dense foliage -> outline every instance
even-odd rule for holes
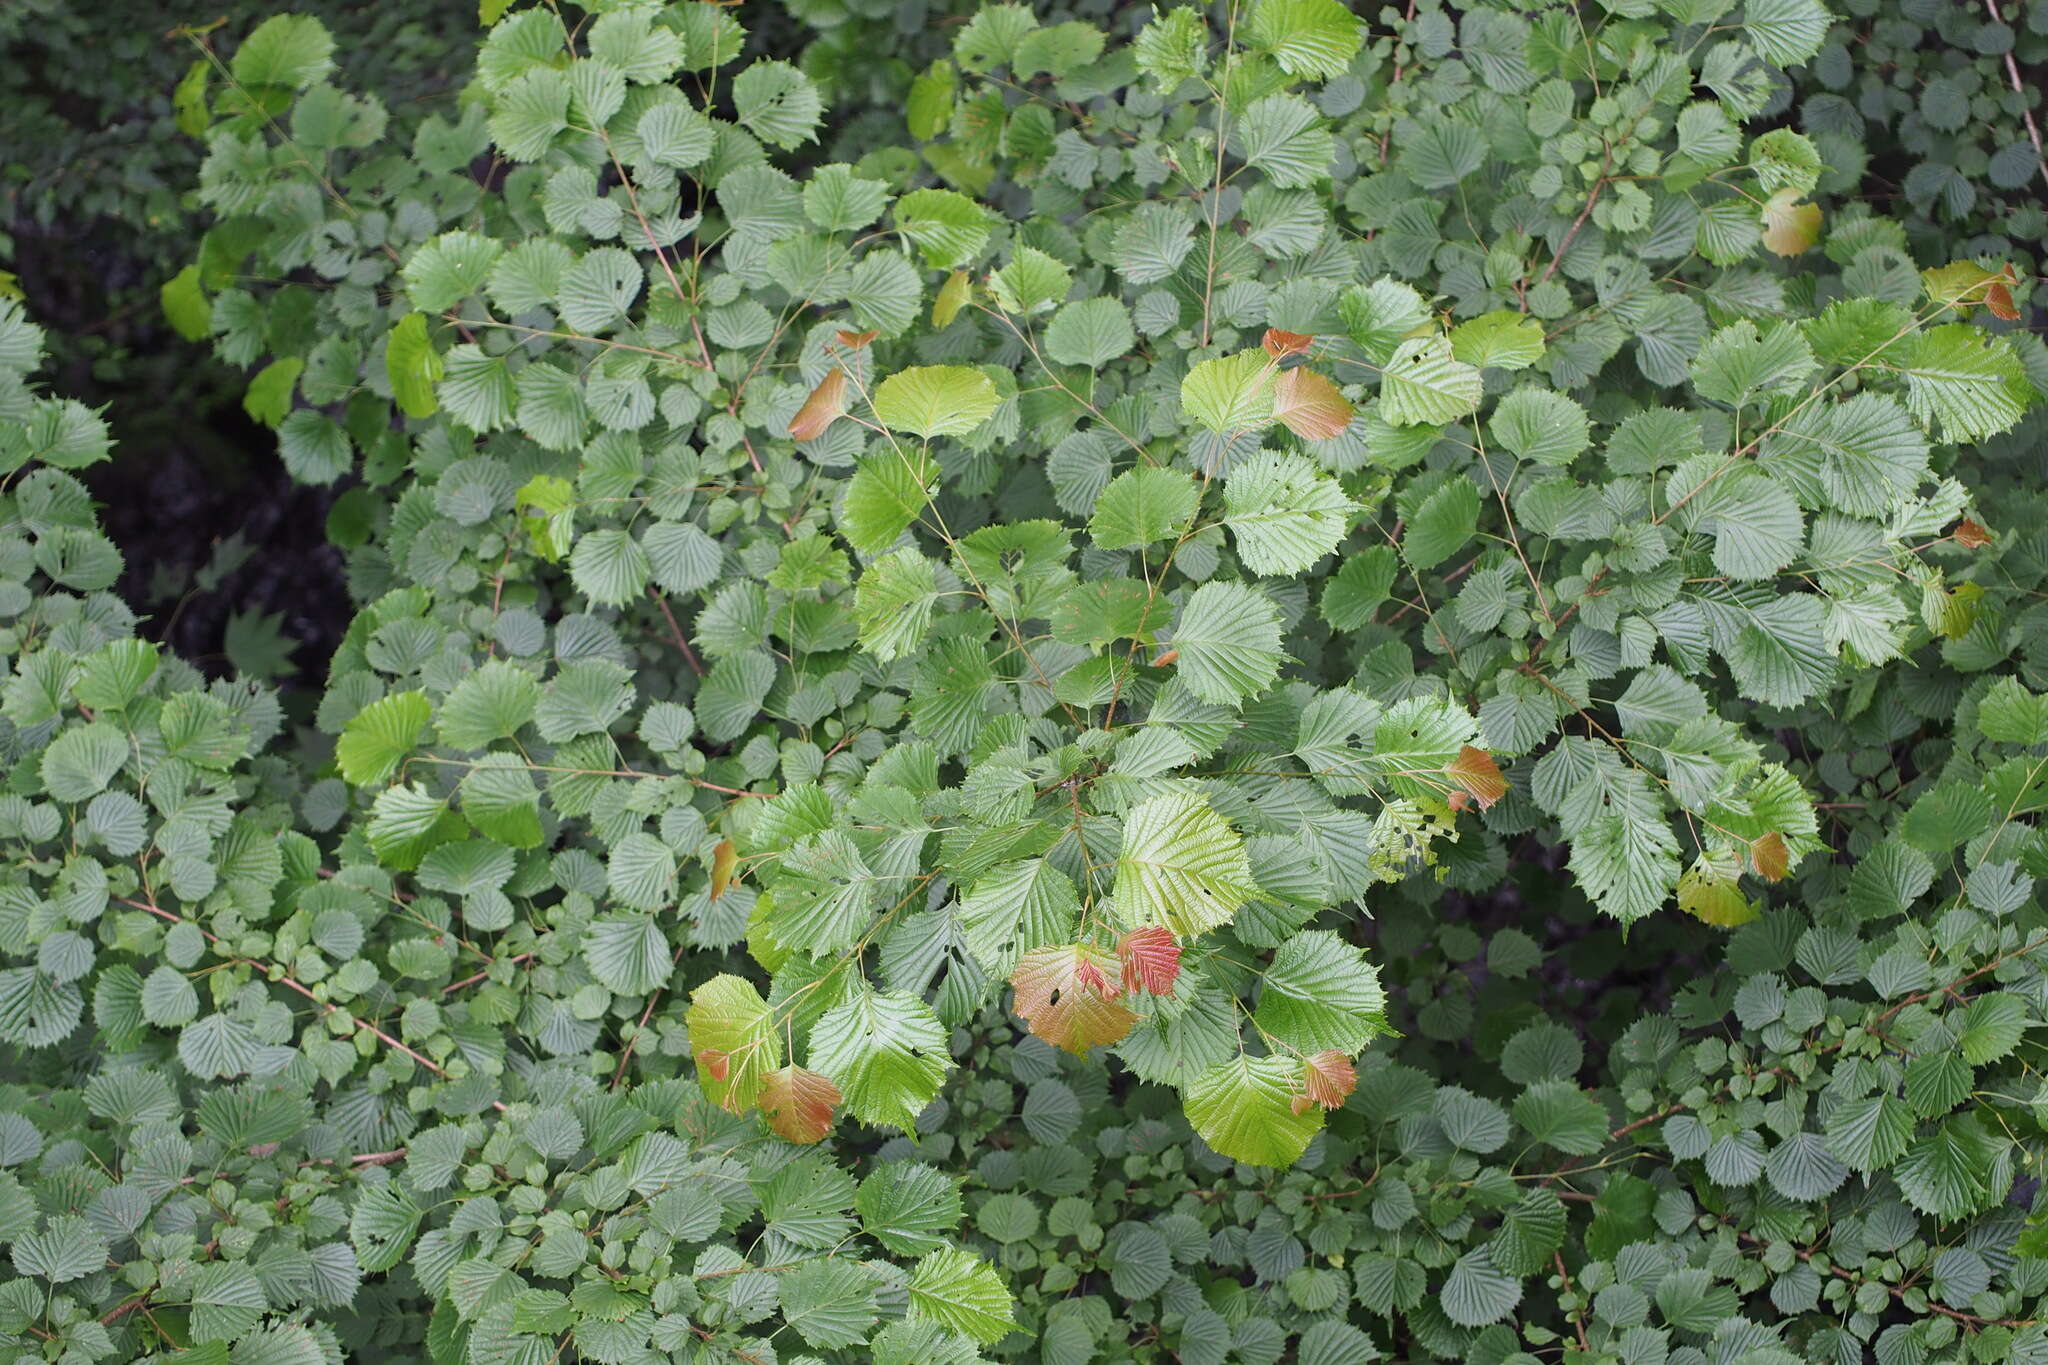
[[[1889,16],[1833,16],[1814,0],[1353,13],[1334,0],[1072,16],[987,4],[933,27],[826,3],[790,6],[815,40],[762,47],[726,5],[486,6],[474,77],[452,108],[399,110],[340,81],[334,37],[306,14],[199,45],[176,106],[205,147],[193,199],[213,224],[161,297],[172,326],[251,375],[244,404],[297,480],[340,489],[327,524],[357,613],[316,697],[201,676],[142,637],[76,471],[108,453],[100,416],[30,384],[44,339],[19,306],[0,302],[7,754],[0,1025],[17,1083],[0,1118],[0,1336],[19,1359],[598,1361],[955,1360],[2048,1361],[2048,1231],[2025,1232],[2043,1158],[2048,846],[2048,553],[2038,461],[2048,350],[2025,328],[2040,228],[2016,32],[1969,31],[1979,62]],[[1859,53],[1877,43],[1944,71],[1910,111]],[[1871,157],[1904,151],[1909,218],[1855,197]]]

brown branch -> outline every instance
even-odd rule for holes
[[[655,586],[650,584],[647,590],[649,594],[658,605],[671,633],[672,638],[692,672],[701,679],[706,672],[688,642],[664,594]]]

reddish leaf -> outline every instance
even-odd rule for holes
[[[2004,281],[1997,281],[1986,286],[1984,301],[1986,307],[1994,316],[2007,321],[2017,321],[2022,316],[2012,296],[2009,285]]]
[[[788,431],[791,437],[800,442],[815,440],[825,432],[833,422],[845,413],[844,396],[848,376],[843,368],[835,367],[815,388],[789,424]]]
[[[838,1087],[830,1078],[820,1073],[792,1065],[767,1073],[762,1081],[759,1103],[772,1131],[792,1143],[809,1144],[822,1140],[833,1127],[833,1110],[842,1098]]]
[[[1093,1046],[1112,1044],[1122,1039],[1134,1025],[1138,1016],[1115,1000],[1119,993],[1107,974],[1117,969],[1116,958],[1089,944],[1035,949],[1024,956],[1012,978],[1015,1011],[1040,1039],[1080,1056]]]
[[[1309,1057],[1304,1064],[1303,1077],[1304,1093],[1293,1098],[1293,1111],[1298,1114],[1305,1112],[1311,1103],[1328,1110],[1340,1107],[1356,1086],[1356,1071],[1352,1059],[1342,1052],[1326,1050]]]
[[[1484,751],[1469,745],[1461,748],[1460,755],[1446,767],[1445,772],[1459,788],[1476,800],[1482,810],[1488,808],[1506,794],[1509,786],[1494,759]]]
[[[1149,666],[1156,667],[1166,667],[1177,661],[1180,652],[1177,648],[1165,650],[1152,660]]]
[[[1319,373],[1303,368],[1282,371],[1275,381],[1274,417],[1296,435],[1306,440],[1329,440],[1342,433],[1350,423],[1354,409],[1331,381]]]
[[[1752,841],[1750,848],[1751,859],[1758,875],[1771,882],[1781,881],[1789,871],[1790,851],[1783,836],[1777,832],[1770,832]]]
[[[1952,536],[1961,547],[1974,549],[1989,545],[1994,537],[1988,528],[1973,520],[1965,519],[1957,526]]]
[[[706,1048],[698,1051],[695,1058],[697,1066],[717,1081],[724,1082],[729,1078],[731,1057],[728,1053],[718,1049]]]
[[[1314,342],[1313,336],[1276,329],[1269,329],[1264,333],[1262,344],[1269,355],[1275,359],[1283,358],[1289,355],[1308,351]]]
[[[839,329],[836,333],[837,342],[844,347],[857,350],[865,347],[878,337],[879,332],[875,330],[856,332]]]
[[[709,899],[715,902],[724,895],[731,883],[736,864],[736,849],[732,839],[721,840],[714,850],[712,874]]]
[[[1157,997],[1172,993],[1180,969],[1180,948],[1171,931],[1163,927],[1149,926],[1135,929],[1124,934],[1118,946],[1118,952],[1123,964],[1123,982],[1125,990],[1142,990]]]

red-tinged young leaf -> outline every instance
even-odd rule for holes
[[[698,1051],[695,1056],[697,1066],[714,1080],[724,1082],[729,1078],[730,1068],[730,1054],[722,1050],[713,1048],[705,1048]]]
[[[1181,950],[1171,931],[1161,926],[1145,926],[1127,931],[1119,942],[1118,953],[1123,965],[1123,983],[1126,991],[1141,990],[1156,996],[1170,995],[1179,974]]]
[[[789,435],[799,443],[818,439],[845,411],[844,397],[847,381],[845,369],[835,366],[812,392],[790,423],[788,429]]]
[[[1274,400],[1274,417],[1303,440],[1330,440],[1341,434],[1352,420],[1354,409],[1329,379],[1304,367],[1284,371],[1275,379]]]
[[[1750,846],[1750,855],[1756,873],[1768,881],[1775,882],[1782,881],[1789,869],[1790,853],[1786,841],[1780,833],[1773,831],[1753,840]]]
[[[1178,649],[1168,649],[1157,656],[1151,661],[1150,666],[1155,667],[1164,667],[1169,666],[1178,660],[1180,652]]]
[[[1324,1050],[1305,1059],[1303,1073],[1304,1093],[1294,1098],[1294,1113],[1304,1113],[1311,1103],[1330,1111],[1340,1107],[1356,1087],[1356,1070],[1352,1059],[1344,1053],[1333,1050]]]
[[[712,874],[709,899],[714,902],[721,898],[730,887],[737,861],[736,847],[731,839],[721,840],[714,850]]]
[[[819,1143],[833,1127],[833,1111],[842,1098],[838,1087],[828,1076],[792,1064],[763,1076],[759,1103],[772,1131],[787,1141],[802,1144]]]
[[[2012,296],[2009,284],[2001,279],[1986,286],[1984,298],[1985,307],[1996,317],[2008,321],[2018,321],[2021,314]]]
[[[1953,537],[1960,546],[1972,549],[1985,547],[1992,542],[1993,534],[1987,527],[1973,520],[1965,519],[1957,527],[1953,533]]]
[[[1289,355],[1308,351],[1314,342],[1314,336],[1277,329],[1267,329],[1262,340],[1263,347],[1272,358],[1279,359]]]
[[[1445,772],[1460,789],[1476,801],[1482,810],[1487,809],[1507,793],[1508,784],[1492,756],[1483,750],[1468,745],[1461,748],[1459,756],[1446,767]]]
[[[835,334],[839,344],[847,348],[857,350],[865,347],[879,336],[879,332],[875,330],[856,332],[845,330],[837,330]]]
[[[1119,968],[1113,955],[1087,944],[1036,949],[1025,954],[1011,980],[1015,995],[1014,1010],[1041,1040],[1080,1056],[1093,1046],[1113,1044],[1126,1036],[1137,1021],[1137,1014],[1115,1001],[1119,991],[1109,976]]]

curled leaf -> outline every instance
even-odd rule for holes
[[[1137,1014],[1115,1001],[1120,992],[1108,975],[1118,970],[1117,959],[1097,947],[1079,944],[1036,949],[1025,954],[1012,978],[1016,1013],[1028,1023],[1032,1032],[1044,1041],[1080,1056],[1093,1046],[1113,1044],[1126,1036],[1137,1021]]]
[[[818,439],[845,411],[844,397],[847,381],[845,369],[835,366],[815,388],[789,424],[788,434],[799,443]]]
[[[1952,535],[1959,546],[1971,549],[1981,548],[1991,543],[1993,538],[1992,532],[1986,527],[1972,519],[1966,519],[1959,523]]]
[[[1118,953],[1123,965],[1124,990],[1141,990],[1160,997],[1170,994],[1179,975],[1181,950],[1171,931],[1160,926],[1144,926],[1126,932],[1118,944]]]
[[[855,332],[841,329],[835,332],[836,339],[839,344],[849,349],[857,350],[865,347],[879,336],[877,329]]]
[[[787,1141],[810,1145],[821,1140],[831,1131],[834,1110],[842,1098],[839,1089],[829,1076],[802,1067],[791,1065],[770,1072],[762,1078],[759,1103],[772,1131]]]

